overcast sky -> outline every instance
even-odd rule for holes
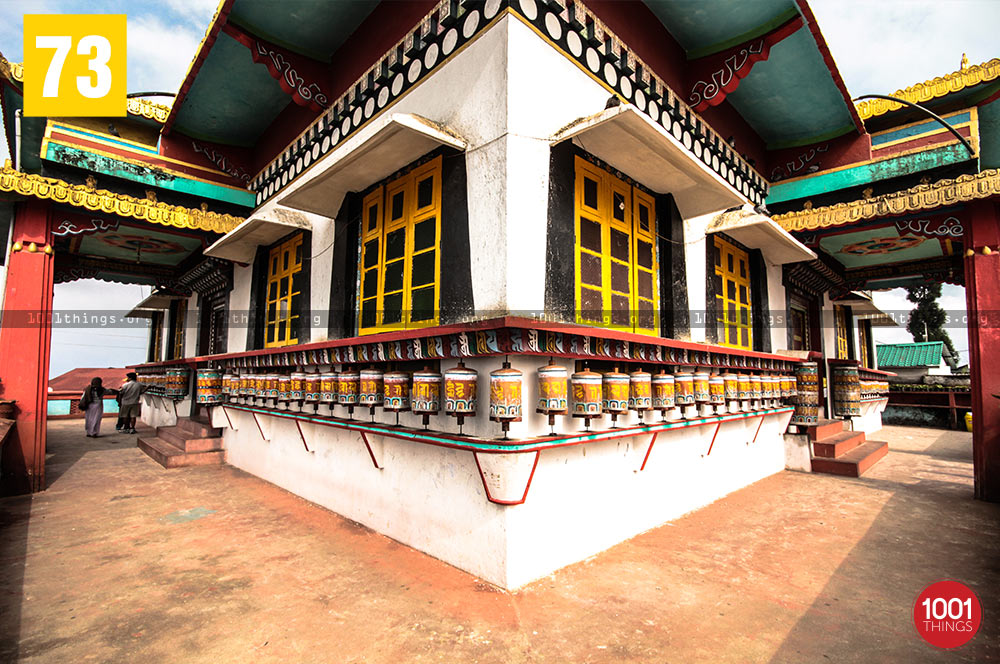
[[[1000,25],[1000,0],[811,0],[812,7],[852,97],[867,93],[887,93],[956,70],[964,51],[972,64],[983,62],[1000,55],[995,36]],[[128,90],[177,90],[218,3],[214,0],[158,0],[154,2],[111,0],[0,0],[0,49],[9,60],[22,61],[22,15],[29,6],[32,13],[126,13],[128,17]],[[53,336],[52,376],[78,366],[117,366],[144,361],[145,333],[115,330],[102,336],[89,331],[55,330]],[[143,297],[139,287],[87,282],[56,286],[56,308],[127,308]],[[885,310],[911,309],[901,290],[877,294],[876,303]],[[945,285],[942,306],[947,310],[965,311],[964,289]],[[911,341],[903,328],[877,328],[877,341]],[[964,351],[968,344],[963,329],[951,331],[956,347]],[[0,142],[0,158],[6,158],[6,142]]]

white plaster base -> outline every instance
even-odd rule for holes
[[[648,446],[653,434],[542,450],[534,464],[533,454],[507,459],[488,459],[489,454],[466,451],[366,434],[383,467],[377,468],[360,433],[306,423],[301,426],[307,441],[305,446],[293,421],[258,414],[268,441],[262,439],[251,413],[229,409],[229,418],[238,430],[224,429],[228,463],[502,587],[514,589],[603,550],[785,468],[785,444],[783,434],[792,413],[766,416],[758,431],[759,418],[724,422],[712,444],[715,424],[659,433],[651,451]],[[499,498],[518,503],[525,475],[532,477],[523,504],[501,505],[488,501],[479,468],[486,467]],[[510,470],[506,481],[498,477]]]
[[[808,439],[808,435],[804,433],[784,433],[785,459],[785,468],[789,470],[793,470],[805,472],[811,472],[811,445]]]
[[[871,434],[882,430],[882,415],[888,403],[888,397],[878,399],[861,401],[861,416],[850,417],[851,427],[851,431],[863,432],[867,434]]]
[[[175,404],[177,414],[190,412],[190,400],[174,402],[170,399],[145,393],[141,398],[141,415],[139,419],[152,428],[172,426],[176,425]]]

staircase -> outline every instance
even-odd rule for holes
[[[200,465],[221,465],[225,459],[220,429],[211,427],[210,423],[200,419],[181,417],[174,426],[156,428],[156,437],[140,437],[137,444],[140,449],[158,463],[165,468],[171,468]]]
[[[807,432],[812,448],[811,467],[813,472],[832,474],[851,477],[859,477],[888,453],[888,443],[880,441],[866,441],[865,432],[844,431],[844,421],[838,420],[821,420],[817,425],[807,427]]]

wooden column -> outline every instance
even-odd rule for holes
[[[47,409],[47,393],[51,332],[51,316],[53,293],[53,255],[44,251],[51,242],[49,227],[49,203],[30,199],[17,205],[12,232],[12,243],[20,243],[22,249],[10,252],[3,312],[0,322],[0,398],[17,401],[16,428],[3,447],[2,474],[0,492],[7,495],[41,491],[46,487],[44,474]],[[35,251],[29,250],[33,242]]]
[[[964,260],[968,319],[973,425],[973,445],[975,498],[1000,503],[1000,400],[992,396],[1000,393],[1000,364],[995,359],[1000,356],[1000,220],[994,202],[982,201],[970,206],[971,221],[965,236],[967,250],[972,249],[972,256],[967,254]],[[988,246],[990,254],[983,253]]]

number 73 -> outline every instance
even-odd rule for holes
[[[88,67],[92,74],[76,77],[76,88],[83,96],[93,99],[105,97],[110,92],[112,83],[112,73],[108,64],[111,57],[111,43],[106,37],[99,35],[86,35],[77,42],[76,54],[84,56],[94,55],[89,59]],[[40,35],[35,37],[35,47],[39,49],[55,49],[45,76],[42,92],[42,97],[58,97],[60,80],[67,56],[72,46],[72,37],[67,36]]]

